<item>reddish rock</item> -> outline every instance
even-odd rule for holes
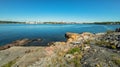
[[[67,42],[70,42],[75,41],[81,36],[79,34],[75,33],[69,33],[69,32],[65,34],[66,39],[67,37]]]
[[[4,46],[0,47],[0,50],[3,50],[9,48],[13,46],[21,46],[26,44],[30,42],[32,42],[28,39],[21,39],[23,40],[18,40],[13,42],[10,44],[8,44]]]

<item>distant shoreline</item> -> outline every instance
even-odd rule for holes
[[[82,23],[74,22],[24,22],[12,21],[0,21],[0,24],[92,24],[105,25],[120,25],[120,21],[110,22],[94,22],[90,23],[86,22]]]

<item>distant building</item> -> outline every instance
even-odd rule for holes
[[[40,22],[33,22],[29,21],[31,22],[26,22],[26,24],[40,24]]]

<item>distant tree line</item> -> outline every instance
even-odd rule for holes
[[[102,24],[111,25],[120,24],[120,22],[94,22],[94,24]]]
[[[85,24],[100,24],[103,25],[101,24],[110,25],[116,25],[120,24],[119,20],[118,22],[99,22],[87,23],[82,23]]]
[[[83,23],[71,22],[46,22],[36,23],[39,24],[100,24],[103,25],[101,24],[108,25],[113,25],[117,24],[115,25],[120,24],[120,21],[116,22],[99,22],[87,23]],[[25,22],[12,21],[0,21],[0,24],[30,24]],[[34,24],[34,23],[33,22],[33,24]]]
[[[15,21],[0,21],[0,24],[25,24],[25,22],[21,22]]]

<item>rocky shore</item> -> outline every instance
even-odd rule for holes
[[[85,32],[81,34],[75,33],[71,33],[69,32],[65,34],[65,36],[67,40],[66,42],[57,42],[49,43],[49,46],[44,47],[40,46],[34,47],[33,46],[27,47],[19,46],[25,44],[31,42],[31,41],[27,39],[18,41],[17,42],[13,42],[11,46],[6,46],[4,49],[6,50],[1,49],[0,54],[0,67],[120,67],[120,33],[118,30],[116,31],[101,33],[94,34],[87,32]],[[40,39],[36,41],[41,41]],[[7,48],[9,49],[6,49]]]
[[[32,42],[41,42],[43,40],[41,39],[23,39],[21,40],[17,40],[9,44],[4,45],[6,46],[2,46],[1,45],[0,50],[4,50],[14,46],[25,46],[26,44],[30,44]]]

